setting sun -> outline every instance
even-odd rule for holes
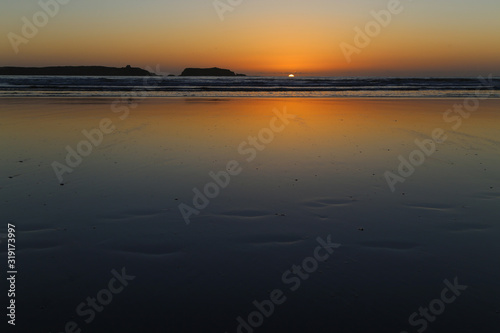
[[[13,332],[92,332],[96,333],[179,332],[191,333],[324,332],[431,332],[450,333],[499,331],[500,266],[493,264],[500,256],[500,171],[500,0],[250,0],[0,0],[0,148],[1,152],[0,209],[5,217],[0,238],[8,284],[3,283],[3,317]]]

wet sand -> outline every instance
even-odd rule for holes
[[[18,273],[16,300],[18,332],[63,332],[69,321],[85,332],[238,332],[276,332],[416,332],[425,322],[411,325],[408,317],[441,296],[446,280],[469,286],[432,321],[427,319],[426,332],[483,332],[498,327],[499,317],[500,193],[500,100],[484,100],[468,118],[443,118],[444,112],[464,100],[382,99],[148,99],[117,103],[112,99],[0,99],[0,141],[1,151],[0,204],[5,223],[16,224]],[[82,316],[75,309],[89,297],[95,297],[123,267],[133,278],[90,320],[92,310]],[[272,315],[254,315],[255,327],[242,325],[239,316],[248,325],[250,314],[275,295]],[[399,173],[400,158],[422,157],[412,174],[404,177]],[[386,178],[387,171],[400,177],[392,192]],[[436,129],[440,129],[445,142],[428,143]],[[418,153],[415,141],[427,143],[428,152]],[[315,251],[329,237],[336,246]],[[0,237],[2,255],[6,258],[6,240]],[[68,150],[88,155],[67,158]],[[58,162],[59,178],[53,164]]]

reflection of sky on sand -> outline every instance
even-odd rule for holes
[[[22,308],[40,319],[40,327],[56,330],[47,323],[65,322],[80,301],[103,287],[99,285],[112,268],[124,267],[138,278],[122,298],[140,303],[144,294],[150,298],[141,313],[146,317],[117,325],[121,327],[144,327],[162,317],[172,325],[185,323],[185,312],[195,313],[208,330],[235,331],[237,316],[249,314],[254,299],[264,299],[272,288],[283,288],[280,275],[292,264],[311,254],[316,237],[331,234],[334,242],[343,244],[317,274],[310,278],[268,322],[263,330],[281,327],[290,331],[336,325],[340,331],[365,331],[374,325],[395,330],[408,328],[407,316],[437,295],[443,279],[457,276],[472,287],[446,314],[449,318],[435,323],[433,329],[471,327],[478,318],[486,322],[494,318],[493,312],[483,311],[500,292],[498,285],[499,269],[489,261],[499,255],[498,201],[500,197],[498,101],[487,101],[454,133],[441,116],[456,100],[411,100],[233,99],[223,100],[187,99],[149,100],[141,102],[123,122],[110,111],[110,100],[42,100],[33,102],[2,100],[0,142],[2,149],[1,207],[5,217],[18,225],[25,282],[18,298],[26,301]],[[75,146],[82,137],[81,130],[96,127],[104,116],[113,120],[116,128],[73,173],[64,176],[66,185],[60,186],[50,166],[53,160],[64,161],[66,145]],[[397,169],[399,155],[408,156],[415,147],[413,140],[427,138],[437,126],[445,130],[450,138],[392,194],[384,178],[384,171]],[[239,161],[243,170],[187,227],[176,206],[180,203],[192,204],[193,190],[211,181],[208,172],[223,170],[230,159]],[[250,164],[237,152],[238,145],[268,125],[275,107],[297,116]],[[134,309],[116,303],[94,328],[110,327],[113,315],[133,318]],[[48,295],[58,300],[39,310]],[[200,328],[191,322],[190,329]]]

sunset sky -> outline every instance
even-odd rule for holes
[[[295,73],[299,75],[472,76],[489,74],[500,75],[500,0],[401,0],[402,13],[392,15],[391,22],[373,37],[369,45],[352,54],[350,64],[340,48],[341,42],[355,46],[355,27],[365,28],[366,23],[375,20],[369,12],[387,9],[389,0],[244,0],[231,11],[225,12],[221,21],[212,0],[73,0],[59,7],[59,12],[40,28],[36,35],[18,46],[19,52],[15,53],[8,36],[10,32],[22,37],[23,15],[33,22],[33,15],[42,9],[36,0],[2,0],[0,6],[2,36],[0,44],[0,66],[99,65],[122,67],[129,64],[136,67],[159,66],[163,72],[178,74],[186,67],[221,67],[252,75],[277,75]],[[48,3],[56,0],[41,0]]]

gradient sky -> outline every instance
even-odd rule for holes
[[[369,11],[387,9],[388,0],[244,0],[230,12],[224,14],[224,22],[220,19],[211,0],[71,0],[68,4],[60,6],[60,11],[26,44],[19,45],[19,54],[15,53],[7,36],[10,31],[22,37],[23,15],[31,21],[34,14],[41,9],[37,0],[0,0],[1,35],[0,48],[0,66],[97,65],[146,67],[159,65],[163,72],[178,74],[186,67],[223,67],[242,73],[260,75],[278,75],[292,73],[300,75],[469,76],[500,74],[500,0],[401,0],[404,12],[393,16],[389,25],[373,38],[369,46],[360,49],[360,54],[353,54],[351,63],[347,62],[339,46],[342,42],[354,45],[355,27],[364,28],[367,23],[373,20]]]

